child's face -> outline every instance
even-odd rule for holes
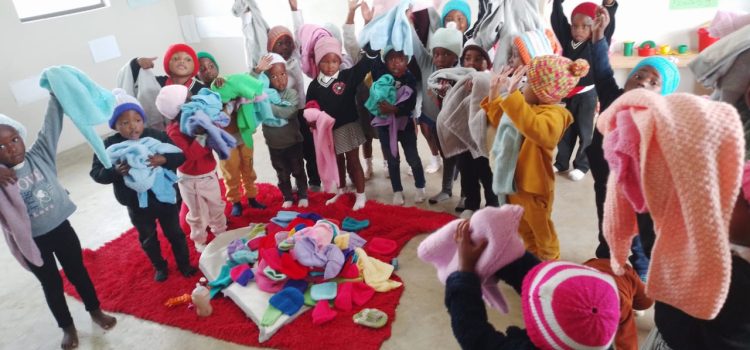
[[[25,157],[25,145],[22,138],[15,129],[7,125],[0,125],[0,164],[2,164],[9,168],[11,168],[23,162]]]
[[[515,45],[511,45],[511,49],[510,56],[508,60],[507,65],[511,68],[515,69],[523,65],[523,62],[516,46]]]
[[[624,90],[627,91],[638,88],[643,88],[657,93],[661,93],[662,83],[659,72],[653,66],[643,66],[630,76],[625,83]]]
[[[463,34],[468,28],[468,21],[466,17],[462,12],[457,10],[449,11],[444,18],[444,23],[452,22],[456,23],[456,28]]]
[[[199,79],[209,85],[215,80],[218,75],[218,69],[211,59],[203,57],[205,58],[199,58],[200,68],[198,75]]]
[[[277,63],[272,65],[265,74],[268,76],[270,82],[270,86],[274,89],[278,91],[283,91],[286,89],[288,82],[288,77],[286,71],[286,65],[279,63]]]
[[[131,140],[138,140],[142,134],[144,129],[143,119],[139,113],[133,110],[127,110],[120,115],[117,120],[115,124],[115,130],[124,138]]]
[[[386,66],[390,74],[397,78],[401,77],[406,73],[407,69],[408,62],[406,57],[403,52],[399,51],[395,51],[391,50],[386,56]]]
[[[456,65],[458,60],[458,56],[450,50],[441,47],[437,47],[433,49],[433,63],[437,69],[441,69],[450,68]]]
[[[466,50],[463,57],[463,67],[468,68],[473,68],[478,71],[485,71],[487,68],[487,61],[481,53],[476,50]]]
[[[290,58],[293,52],[294,48],[294,43],[291,37],[284,35],[276,41],[271,51],[282,56],[286,61]]]
[[[184,52],[177,52],[170,58],[169,65],[169,69],[172,76],[179,77],[188,77],[192,76],[194,71],[196,62],[193,61],[192,57],[188,54]]]
[[[572,17],[571,24],[571,34],[575,42],[582,42],[590,39],[591,35],[591,27],[593,23],[593,19],[591,17],[581,14],[577,14]]]
[[[332,76],[336,74],[339,70],[341,64],[341,60],[337,54],[331,53],[327,53],[321,60],[318,66],[319,70],[326,76]]]

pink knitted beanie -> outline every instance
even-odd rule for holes
[[[521,257],[524,253],[525,249],[518,233],[518,228],[523,212],[523,208],[516,205],[504,205],[499,208],[488,207],[475,212],[470,221],[470,227],[472,240],[486,239],[488,243],[487,247],[478,260],[476,270],[482,282],[482,291],[484,299],[494,308],[507,314],[508,307],[498,287],[498,282],[494,276],[498,270]],[[454,220],[436,231],[427,238],[419,245],[417,253],[420,259],[434,265],[437,270],[439,280],[444,283],[449,275],[458,270],[458,261],[457,246],[453,236],[461,220]]]
[[[521,300],[526,331],[533,344],[540,349],[607,349],[612,343],[619,324],[620,308],[618,289],[612,277],[586,266],[562,261],[548,261],[540,264],[527,273],[523,281]]]
[[[736,110],[729,104],[713,101],[690,94],[678,93],[664,96],[642,89],[636,89],[622,95],[598,119],[597,126],[604,136],[604,154],[612,153],[614,146],[632,143],[635,147],[618,147],[619,151],[630,149],[627,162],[613,167],[607,186],[603,230],[610,247],[613,272],[620,274],[630,252],[631,240],[638,230],[633,204],[643,202],[639,211],[648,211],[653,219],[656,237],[652,253],[647,290],[648,295],[659,301],[669,304],[696,318],[709,320],[716,316],[725,302],[729,287],[731,274],[731,259],[728,236],[730,219],[741,184],[745,143],[741,122]],[[611,137],[622,138],[617,142],[609,142]],[[633,195],[639,188],[642,193]]]
[[[159,93],[156,98],[155,103],[158,111],[167,119],[172,120],[180,113],[182,104],[186,103],[188,95],[188,88],[183,85],[168,85],[160,89]]]
[[[316,65],[319,65],[321,60],[326,54],[332,53],[336,55],[341,59],[342,55],[341,50],[341,44],[336,38],[332,37],[325,37],[318,40],[315,44],[314,49],[315,61]]]

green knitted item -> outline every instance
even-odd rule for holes
[[[272,326],[282,315],[282,311],[273,306],[269,304],[269,305],[262,317],[261,322],[261,326],[266,327]]]
[[[251,103],[243,104],[237,113],[237,124],[242,138],[246,146],[252,149],[253,145],[252,135],[256,132],[257,127],[255,107],[254,99],[263,94],[263,85],[261,81],[247,74],[240,73],[227,76],[224,83],[221,88],[217,87],[214,82],[211,87],[212,90],[218,92],[224,104],[232,100],[241,97],[248,99]]]
[[[374,82],[370,89],[370,94],[364,105],[367,110],[374,116],[384,118],[387,116],[381,115],[378,105],[382,100],[392,105],[396,104],[397,96],[397,91],[395,87],[395,80],[393,76],[389,74],[385,74],[378,79],[378,80]]]

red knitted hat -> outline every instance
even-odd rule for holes
[[[194,63],[194,67],[191,78],[192,77],[196,76],[199,70],[199,63],[196,53],[193,48],[185,44],[179,43],[178,44],[174,44],[169,47],[164,55],[163,60],[163,67],[166,74],[171,77],[172,73],[169,69],[169,63],[173,55],[179,52],[184,52],[190,55]]]
[[[584,2],[575,7],[572,12],[571,18],[577,14],[582,14],[587,16],[593,19],[596,18],[596,12],[599,6],[592,2]]]

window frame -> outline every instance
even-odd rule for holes
[[[73,8],[71,9],[47,13],[40,15],[22,18],[18,13],[18,9],[16,7],[15,0],[13,2],[13,3],[18,18],[21,23],[28,23],[37,21],[47,19],[85,12],[103,8],[107,8],[108,4],[107,0],[98,0],[97,4]],[[22,1],[24,0],[17,0]]]

